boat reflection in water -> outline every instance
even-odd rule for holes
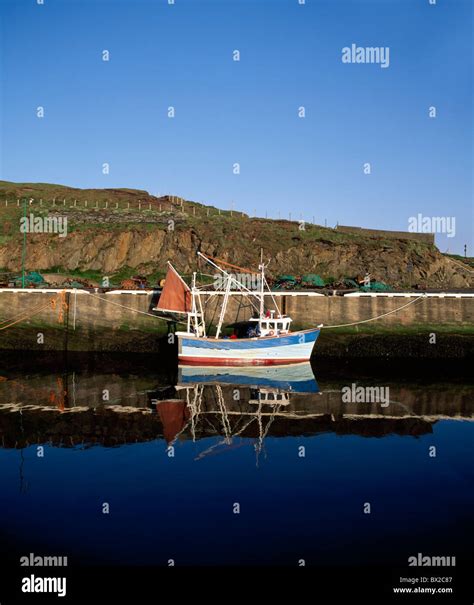
[[[169,374],[158,375],[154,372],[109,371],[54,374],[9,372],[0,383],[0,447],[19,448],[35,443],[46,443],[68,447],[76,444],[111,446],[163,439],[168,446],[178,441],[209,439],[228,443],[231,438],[247,440],[249,444],[262,443],[265,437],[313,437],[326,433],[372,437],[395,435],[416,437],[433,433],[435,422],[446,420],[473,420],[473,391],[470,385],[447,384],[441,389],[433,385],[401,382],[395,378],[382,384],[390,385],[390,405],[375,403],[347,403],[342,400],[342,389],[354,379],[364,385],[364,378],[342,377],[324,381],[324,388],[320,390],[309,362],[284,366],[214,367],[183,366]]]
[[[266,388],[283,392],[312,393],[320,392],[310,364],[310,363],[305,363],[284,365],[280,366],[229,367],[215,366],[179,366],[178,385],[199,384],[211,384],[245,386],[252,388]]]
[[[255,448],[258,454],[263,446],[263,442],[276,418],[290,414],[289,408],[296,395],[313,395],[320,392],[309,362],[282,366],[240,367],[202,366],[179,366],[178,383],[175,388],[179,399],[168,400],[157,402],[157,410],[161,419],[166,440],[170,444],[189,428],[193,441],[202,436],[199,424],[205,423],[212,426],[216,420],[221,429],[217,426],[214,434],[223,432],[224,439],[199,455],[198,459],[225,446],[235,447],[234,438],[256,436]],[[178,416],[181,422],[180,428],[177,421]]]

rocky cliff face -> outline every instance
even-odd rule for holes
[[[257,267],[260,248],[257,229],[246,229],[245,233],[222,242],[213,239],[212,233],[201,233],[193,228],[184,228],[172,232],[158,228],[146,232],[132,228],[121,231],[76,231],[61,240],[56,236],[44,234],[30,234],[27,243],[26,266],[28,270],[45,270],[55,267],[62,267],[67,270],[95,270],[109,276],[127,265],[140,273],[149,274],[159,269],[164,270],[169,259],[181,272],[189,273],[197,268],[197,250],[244,267]],[[272,274],[289,273],[294,274],[315,273],[336,278],[364,273],[368,269],[375,278],[396,286],[419,285],[433,287],[467,288],[472,285],[471,273],[442,255],[435,249],[426,247],[416,248],[409,242],[398,240],[385,244],[374,241],[369,243],[318,241],[295,241],[288,246],[284,241],[276,239],[271,246],[264,246],[265,256],[271,259],[269,269]],[[10,271],[19,271],[21,267],[22,242],[11,240],[0,247],[0,265]]]
[[[394,286],[414,286],[452,288],[463,288],[473,286],[473,269],[441,254],[434,246],[403,239],[386,239],[359,234],[348,234],[315,225],[305,225],[303,230],[298,222],[252,219],[243,214],[231,213],[174,198],[155,198],[143,192],[132,192],[128,190],[71,190],[71,197],[67,197],[68,188],[61,188],[62,204],[47,199],[48,191],[45,185],[27,185],[25,195],[28,199],[28,213],[33,212],[37,216],[68,216],[68,230],[66,238],[53,233],[28,233],[26,240],[26,269],[43,271],[59,266],[68,272],[93,270],[104,275],[113,275],[126,266],[146,275],[165,270],[168,259],[183,273],[196,271],[198,250],[242,267],[257,268],[262,247],[266,259],[270,259],[269,273],[274,275],[287,273],[294,274],[314,273],[335,279],[370,272],[375,279],[384,281]],[[22,208],[20,203],[8,197],[12,184],[0,184],[0,268],[13,272],[21,270],[23,237],[19,230]],[[14,196],[20,196],[23,190],[17,185]]]

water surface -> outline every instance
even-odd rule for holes
[[[408,556],[419,553],[467,557],[472,549],[473,469],[473,384],[466,378],[438,374],[440,381],[434,384],[432,374],[405,379],[395,367],[375,368],[368,361],[358,367],[329,364],[313,367],[314,375],[262,374],[215,375],[193,371],[184,375],[160,358],[142,365],[129,357],[93,364],[35,364],[9,360],[0,367],[0,471],[2,482],[0,536],[7,552],[64,554],[77,564],[167,565],[170,558],[180,565],[296,565],[303,558],[307,565],[406,565]],[[390,387],[389,405],[377,403],[346,403],[341,400],[341,388],[352,384]],[[363,514],[367,502],[372,512]],[[105,502],[110,513],[102,513]]]

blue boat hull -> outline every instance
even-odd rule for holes
[[[221,339],[196,337],[192,335],[177,333],[178,341],[178,355],[180,363],[202,365],[266,365],[300,363],[310,359],[316,341],[320,334],[320,329],[312,329],[281,335],[255,338],[239,339]]]

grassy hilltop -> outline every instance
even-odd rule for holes
[[[0,180],[0,271],[19,272],[21,265],[23,235],[18,227],[27,201],[27,215],[68,217],[68,233],[64,238],[48,233],[27,234],[26,265],[28,270],[81,276],[98,279],[105,275],[113,276],[115,282],[134,273],[157,277],[165,271],[167,260],[171,260],[181,272],[189,273],[197,268],[196,250],[244,267],[257,268],[261,247],[270,262],[269,273],[274,275],[314,273],[333,279],[370,272],[375,279],[385,281],[395,287],[421,286],[426,287],[471,287],[473,282],[472,268],[461,258],[442,255],[434,246],[418,241],[369,236],[363,232],[353,234],[306,223],[303,230],[298,221],[253,218],[239,212],[220,209],[172,196],[155,197],[145,191],[130,189],[79,189],[54,184],[32,183],[12,183]]]

